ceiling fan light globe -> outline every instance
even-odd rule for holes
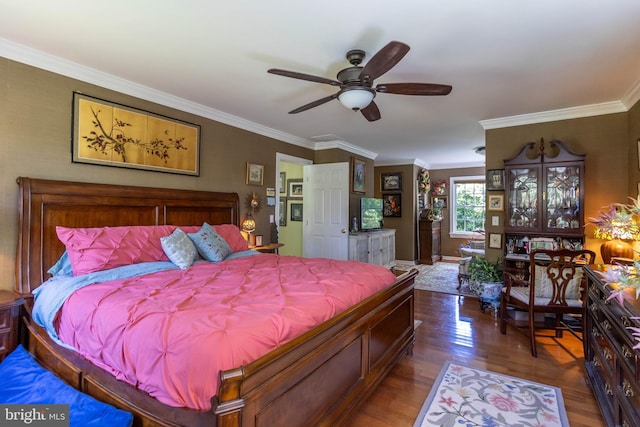
[[[372,90],[364,88],[355,88],[351,89],[343,90],[338,97],[339,101],[346,107],[352,110],[356,111],[364,108],[368,106],[372,101],[375,95],[375,94]]]

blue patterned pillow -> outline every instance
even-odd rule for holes
[[[198,232],[188,234],[188,237],[192,240],[196,247],[198,252],[206,261],[217,262],[224,260],[232,251],[229,245],[224,238],[219,235],[206,221]]]
[[[162,247],[169,260],[175,264],[181,269],[185,269],[192,265],[197,255],[197,250],[192,241],[183,230],[177,227],[171,235],[163,237],[160,239]]]

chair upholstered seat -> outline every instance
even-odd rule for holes
[[[511,287],[510,294],[511,297],[520,301],[528,304],[530,299],[530,287]],[[544,306],[549,305],[551,301],[551,297],[544,297],[539,296],[535,297],[535,306]],[[574,307],[582,307],[582,301],[577,299],[566,299],[567,306]],[[503,288],[503,292],[507,291]]]

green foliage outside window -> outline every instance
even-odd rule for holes
[[[455,231],[460,232],[470,232],[481,229],[484,230],[485,226],[485,182],[455,182],[455,210],[456,226]]]

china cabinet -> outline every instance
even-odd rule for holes
[[[540,142],[528,142],[515,157],[504,161],[506,184],[506,201],[505,240],[506,244],[505,271],[521,273],[528,269],[527,254],[531,249],[564,247],[575,249],[581,247],[584,241],[584,160],[586,155],[573,153],[560,141],[555,140],[546,143],[541,138]]]

